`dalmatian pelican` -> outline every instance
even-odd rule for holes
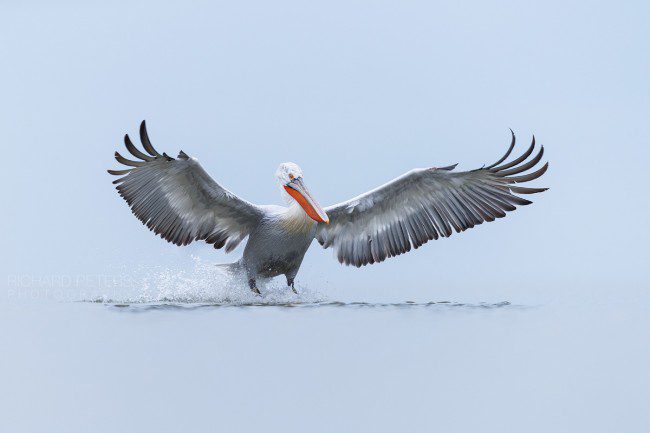
[[[547,171],[548,163],[527,174],[521,174],[537,166],[543,156],[544,146],[527,162],[535,147],[535,139],[521,156],[505,163],[515,145],[514,132],[508,150],[496,163],[470,171],[454,172],[456,165],[414,169],[377,188],[349,200],[324,208],[320,206],[305,184],[300,166],[290,162],[281,164],[275,173],[287,206],[253,204],[230,192],[210,177],[197,160],[181,150],[176,159],[158,151],[151,145],[144,120],[140,126],[140,138],[144,152],[134,145],[127,134],[124,138],[126,148],[137,160],[130,160],[115,152],[115,159],[128,168],[107,172],[121,177],[113,182],[135,216],[153,232],[169,242],[183,246],[195,241],[203,241],[229,253],[248,237],[241,259],[233,264],[244,270],[251,290],[259,295],[256,279],[285,275],[289,287],[295,292],[294,281],[304,256],[314,238],[325,248],[332,248],[340,263],[358,267],[381,262],[419,247],[429,241],[451,236],[453,231],[459,233],[480,224],[504,217],[518,205],[527,205],[532,202],[519,196],[543,192],[548,188],[523,187],[519,184],[539,178]]]

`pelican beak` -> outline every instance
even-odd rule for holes
[[[310,217],[317,222],[322,222],[329,225],[329,218],[323,209],[311,195],[309,191],[304,184],[301,177],[294,179],[283,187],[300,205],[309,216]]]

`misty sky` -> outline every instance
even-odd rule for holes
[[[324,206],[345,200],[416,167],[457,163],[462,171],[494,162],[506,149],[512,127],[524,150],[533,133],[545,148],[551,170],[534,185],[552,188],[528,206],[503,219],[427,245],[416,251],[361,270],[345,268],[314,242],[298,276],[298,284],[356,294],[392,292],[398,285],[406,297],[432,293],[501,294],[519,291],[580,289],[643,287],[648,283],[648,200],[646,174],[650,155],[647,124],[650,116],[649,8],[645,2],[446,2],[191,2],[112,2],[108,4],[16,2],[0,6],[1,80],[0,128],[2,132],[4,204],[1,215],[4,237],[0,267],[4,286],[15,276],[115,274],[121,270],[159,265],[174,268],[190,266],[192,255],[217,263],[238,260],[242,247],[228,256],[201,243],[180,249],[153,236],[133,216],[114,190],[106,168],[117,168],[112,152],[123,149],[123,133],[136,134],[140,120],[146,119],[154,146],[175,156],[180,149],[197,158],[219,183],[254,203],[282,203],[273,175],[278,164],[285,161],[300,163],[312,192]]]

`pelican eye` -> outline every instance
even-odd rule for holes
[[[294,175],[290,173],[289,176],[290,180],[294,180],[295,176]]]

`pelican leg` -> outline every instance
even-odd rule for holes
[[[256,288],[256,283],[255,279],[251,278],[249,280],[249,287],[252,292],[258,295],[261,295],[261,293],[257,287]]]
[[[295,288],[294,282],[294,278],[292,277],[287,277],[287,285],[291,287],[291,291],[292,290],[294,294],[298,294],[297,290]]]

